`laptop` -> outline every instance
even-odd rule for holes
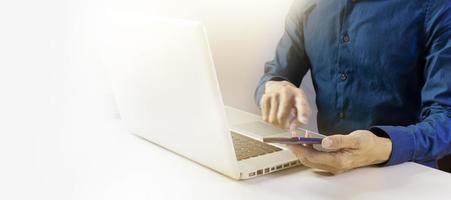
[[[291,134],[284,130],[276,128],[262,121],[259,116],[230,107],[224,105],[219,86],[204,26],[200,22],[176,19],[156,18],[150,17],[137,20],[129,20],[122,18],[115,20],[108,45],[111,62],[109,70],[117,105],[122,119],[130,132],[164,148],[233,179],[248,179],[296,166],[300,164],[297,158],[283,146],[267,144],[262,142],[262,137],[273,136],[290,136]]]

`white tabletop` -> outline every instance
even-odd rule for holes
[[[63,199],[67,200],[74,199],[92,200],[107,199],[131,199],[135,200],[146,199],[273,199],[279,200],[288,199],[426,199],[445,199],[451,197],[451,175],[412,163],[382,168],[364,168],[336,176],[327,176],[316,173],[309,169],[300,167],[245,181],[232,180],[128,133],[119,120],[94,121],[82,124],[75,120],[70,122],[59,121],[45,132],[41,127],[32,140],[11,140],[2,142],[2,163],[0,167],[0,199]],[[4,152],[8,150],[15,152]]]

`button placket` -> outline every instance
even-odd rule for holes
[[[343,119],[345,118],[345,113],[343,112],[339,112],[338,114],[338,118]]]
[[[336,80],[337,80],[336,89],[337,95],[336,102],[337,118],[344,120],[346,117],[345,113],[346,111],[345,104],[346,106],[346,86],[348,85],[347,81],[349,81],[348,72],[352,68],[351,64],[350,55],[351,41],[352,43],[351,35],[348,29],[347,18],[353,7],[353,2],[349,1],[344,1],[344,7],[342,16],[341,20],[341,24],[338,37],[338,62]]]
[[[342,42],[345,44],[349,43],[350,41],[350,37],[348,33],[344,33],[342,38]]]
[[[340,80],[342,81],[346,81],[348,78],[347,74],[345,73],[340,73]]]

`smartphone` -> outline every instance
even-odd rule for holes
[[[263,142],[268,143],[289,144],[321,144],[322,140],[322,138],[315,138],[297,137],[265,137],[264,139],[263,137]]]

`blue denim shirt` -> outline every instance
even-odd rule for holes
[[[257,104],[264,92],[264,83],[269,80],[286,80],[299,86],[306,71],[311,70],[313,82],[317,97],[316,102],[318,109],[318,127],[320,132],[326,135],[335,134],[346,134],[359,129],[368,129],[380,136],[389,137],[393,144],[391,156],[386,165],[392,165],[408,161],[413,161],[433,167],[437,165],[436,160],[451,153],[451,0],[315,0],[295,2],[286,20],[286,30],[278,45],[275,58],[266,64],[264,74],[256,91],[255,97]]]

